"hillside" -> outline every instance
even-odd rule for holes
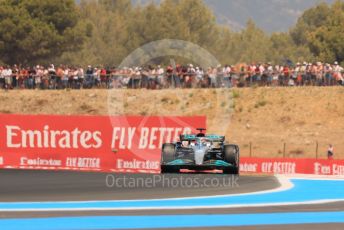
[[[252,18],[258,26],[268,33],[277,32],[285,32],[296,23],[298,19],[306,9],[310,8],[321,2],[331,3],[335,0],[323,0],[325,1],[317,0],[242,0],[238,1],[232,0],[203,0],[213,11],[216,16],[219,23],[228,25],[235,30],[244,28],[248,19]]]
[[[240,144],[243,155],[249,155],[250,141],[252,145],[252,156],[266,156],[283,157],[284,143],[286,143],[285,155],[292,157],[315,157],[316,140],[319,144],[319,157],[325,157],[328,143],[334,144],[335,150],[335,156],[344,158],[344,143],[343,139],[344,117],[344,89],[340,87],[326,88],[306,87],[308,88],[253,88],[229,90],[225,89],[181,89],[156,91],[138,90],[111,90],[50,91],[32,90],[0,91],[0,113],[31,114],[93,114],[100,114],[105,115],[109,113],[114,114],[143,115],[206,115],[210,132],[224,132],[229,140]]]
[[[332,3],[336,0],[239,0],[241,1],[233,0],[203,0],[208,7],[213,11],[219,23],[222,24],[227,25],[234,30],[239,30],[245,27],[246,23],[250,18],[254,20],[257,25],[265,31],[270,33],[273,32],[285,32],[296,23],[297,20],[305,10],[314,6],[322,2]],[[153,0],[131,0],[136,4],[140,4],[144,5],[151,2]],[[154,0],[154,2],[158,4],[162,0]]]

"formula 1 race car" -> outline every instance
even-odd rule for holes
[[[180,169],[197,170],[223,170],[223,173],[228,174],[239,174],[239,149],[238,145],[225,143],[225,137],[217,135],[208,135],[204,133],[205,129],[198,128],[199,134],[190,134],[180,135],[180,141],[175,143],[165,143],[162,145],[161,162],[161,173],[178,173]]]

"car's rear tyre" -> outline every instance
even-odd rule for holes
[[[239,174],[239,154],[240,156],[239,147],[236,145],[226,145],[224,151],[224,159],[226,162],[231,164],[232,166],[229,167],[224,169],[223,172],[223,173],[228,174]]]

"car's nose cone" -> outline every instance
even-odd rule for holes
[[[197,165],[201,165],[203,164],[204,156],[206,152],[206,149],[202,148],[196,148],[195,151],[195,164]]]

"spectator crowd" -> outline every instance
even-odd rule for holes
[[[336,61],[332,64],[319,62],[315,63],[304,62],[293,65],[272,65],[271,63],[245,64],[218,66],[205,69],[192,64],[184,65],[168,66],[164,68],[160,65],[156,66],[139,67],[107,68],[89,66],[86,68],[65,66],[63,65],[56,67],[52,64],[46,67],[39,65],[32,67],[24,67],[16,65],[10,66],[0,66],[0,88],[7,89],[69,89],[96,88],[145,88],[150,89],[179,88],[206,88],[264,86],[327,86],[344,85],[344,69]]]

